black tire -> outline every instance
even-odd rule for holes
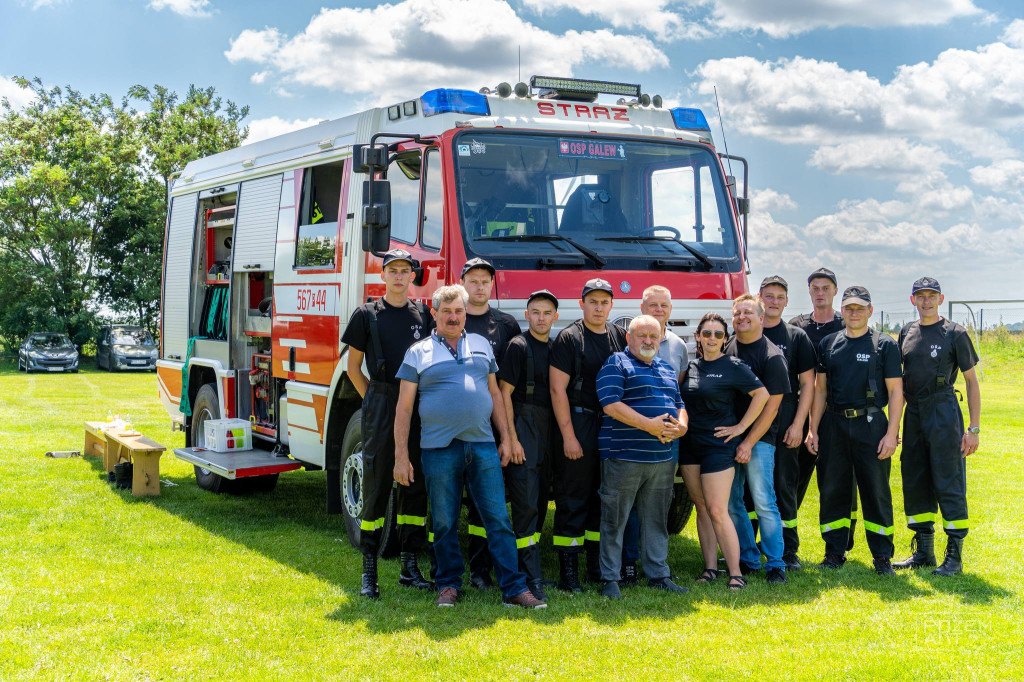
[[[677,482],[674,486],[674,490],[673,499],[669,509],[668,518],[668,530],[670,535],[675,535],[680,533],[685,527],[693,511],[694,505],[689,496],[684,482]]]
[[[275,489],[278,482],[279,473],[259,476],[233,480],[234,488],[231,492],[235,494],[264,493],[270,493]]]
[[[201,387],[192,404],[191,433],[191,447],[205,447],[205,435],[203,431],[203,426],[206,420],[220,419],[220,408],[216,390],[213,384],[206,384]],[[228,493],[234,482],[195,464],[194,468],[197,485],[202,489],[214,493]]]
[[[351,417],[346,427],[341,448],[340,499],[349,542],[356,549],[360,549],[362,532],[360,525],[360,518],[362,511],[363,472],[362,455],[361,410],[357,410]],[[396,493],[392,490],[391,497],[387,509],[385,527],[379,554],[382,558],[391,558],[399,553],[395,503]]]

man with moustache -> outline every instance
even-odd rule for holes
[[[686,432],[687,418],[679,391],[678,373],[656,356],[663,336],[661,324],[651,316],[641,315],[630,321],[626,351],[614,353],[605,363],[597,376],[597,392],[606,417],[600,430],[599,443],[601,459],[601,574],[604,584],[602,595],[611,599],[621,599],[620,582],[623,532],[631,509],[636,505],[640,522],[641,547],[644,553],[644,567],[650,587],[676,593],[689,591],[672,582],[667,562],[668,542],[667,514],[672,500],[677,457],[672,444]]]
[[[597,375],[607,358],[626,347],[625,330],[608,322],[613,303],[613,289],[606,280],[595,277],[584,284],[580,302],[583,318],[562,330],[557,336],[551,349],[549,385],[553,411],[563,440],[563,455],[555,455],[552,468],[556,507],[552,542],[559,556],[559,588],[574,593],[583,592],[579,582],[577,555],[585,546],[588,578],[596,582],[601,579],[600,558],[600,462],[598,439],[601,422],[601,408],[596,389]]]
[[[558,318],[558,300],[549,290],[540,290],[532,293],[527,301],[525,316],[529,326],[528,330],[510,341],[499,369],[498,379],[509,428],[511,460],[505,469],[506,488],[519,558],[519,568],[527,575],[527,584],[534,596],[543,601],[547,599],[541,574],[540,545],[541,530],[547,506],[550,483],[551,460],[562,453],[551,405],[548,360],[551,345],[550,330]]]
[[[522,331],[512,315],[492,307],[489,303],[496,271],[491,263],[481,258],[473,258],[464,264],[461,274],[461,282],[469,297],[467,305],[466,331],[484,337],[490,344],[497,363],[500,369],[507,343]],[[467,497],[465,501],[467,509],[467,531],[469,535],[469,550],[470,584],[477,589],[488,589],[494,586],[490,573],[492,561],[487,549],[486,532],[472,499]]]
[[[782,315],[788,303],[788,284],[782,276],[774,275],[765,278],[761,283],[759,295],[765,309],[763,335],[782,351],[787,361],[791,392],[784,395],[779,408],[775,455],[774,481],[776,498],[782,521],[784,546],[783,560],[788,570],[798,570],[802,567],[798,559],[799,539],[797,524],[799,464],[799,447],[803,441],[806,421],[813,401],[816,357],[811,341],[802,329],[783,322]]]

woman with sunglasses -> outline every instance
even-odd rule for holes
[[[681,391],[690,419],[689,428],[681,443],[680,460],[686,485],[697,512],[697,530],[706,569],[696,580],[707,584],[717,579],[717,546],[721,547],[729,572],[729,588],[736,590],[744,588],[747,580],[741,576],[739,543],[735,528],[727,510],[734,474],[733,461],[739,438],[755,421],[769,398],[768,391],[745,363],[722,352],[728,332],[727,324],[720,314],[709,312],[702,317],[697,329],[697,358],[690,362],[680,384]],[[735,399],[740,394],[748,394],[752,399],[749,408],[737,424],[734,408]]]

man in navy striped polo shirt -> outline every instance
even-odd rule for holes
[[[677,464],[672,442],[684,434],[687,426],[687,417],[679,391],[676,371],[657,356],[662,335],[661,323],[649,315],[640,315],[632,320],[627,335],[627,350],[613,354],[598,373],[596,384],[598,398],[605,414],[598,440],[601,462],[601,574],[605,584],[601,594],[612,599],[622,598],[619,587],[623,534],[632,506],[636,505],[639,516],[643,566],[650,587],[675,592],[688,591],[671,581],[667,563],[668,543],[667,515],[673,494],[674,475]]]

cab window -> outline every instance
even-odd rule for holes
[[[295,252],[295,268],[322,268],[334,266],[338,228],[338,214],[340,205],[343,163],[319,165],[304,171]]]
[[[426,152],[426,167],[423,179],[423,206],[420,239],[421,245],[432,250],[439,250],[442,244],[443,234],[443,188],[440,153],[435,149]]]
[[[415,243],[418,233],[420,194],[421,160],[420,153],[416,151],[400,155],[390,166],[387,178],[390,182],[391,200],[391,238],[410,245]]]

